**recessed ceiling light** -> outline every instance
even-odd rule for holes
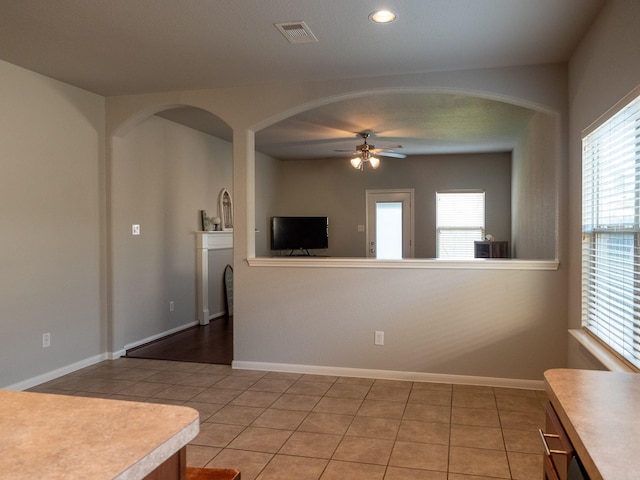
[[[390,23],[396,19],[396,14],[388,10],[382,10],[371,13],[369,16],[370,20],[376,23]]]

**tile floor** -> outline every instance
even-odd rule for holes
[[[536,480],[541,478],[542,450],[537,431],[544,423],[545,392],[515,389],[241,370],[222,365],[122,358],[94,365],[36,387],[32,391],[186,405],[200,411],[201,432],[187,447],[187,461],[190,466],[229,467],[241,470],[243,480],[332,480],[336,479],[371,480],[472,480],[503,479]]]

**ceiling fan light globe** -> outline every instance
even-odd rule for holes
[[[361,158],[359,157],[355,157],[351,159],[350,162],[353,168],[358,169],[362,169],[363,162]]]
[[[380,164],[380,160],[378,157],[372,156],[369,158],[369,162],[371,166],[373,169],[377,169],[378,168]]]

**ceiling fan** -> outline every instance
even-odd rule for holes
[[[375,149],[375,145],[368,144],[368,139],[371,135],[371,132],[358,132],[358,135],[363,139],[363,143],[356,146],[356,151],[354,152],[354,156],[350,161],[351,165],[356,169],[360,170],[364,170],[364,164],[367,163],[374,169],[378,168],[380,164],[380,160],[378,157],[383,156],[397,158],[405,158],[406,155],[399,153],[393,152],[391,148],[402,148],[402,145],[396,145],[392,147]],[[336,150],[339,151],[353,152],[351,150]]]

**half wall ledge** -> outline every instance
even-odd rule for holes
[[[300,257],[289,257],[259,258],[253,257],[246,260],[250,267],[281,267],[346,268],[425,269],[453,269],[476,270],[544,270],[551,271],[558,270],[560,261],[556,260],[534,260],[500,259],[447,260],[431,259],[380,260],[365,258]]]

